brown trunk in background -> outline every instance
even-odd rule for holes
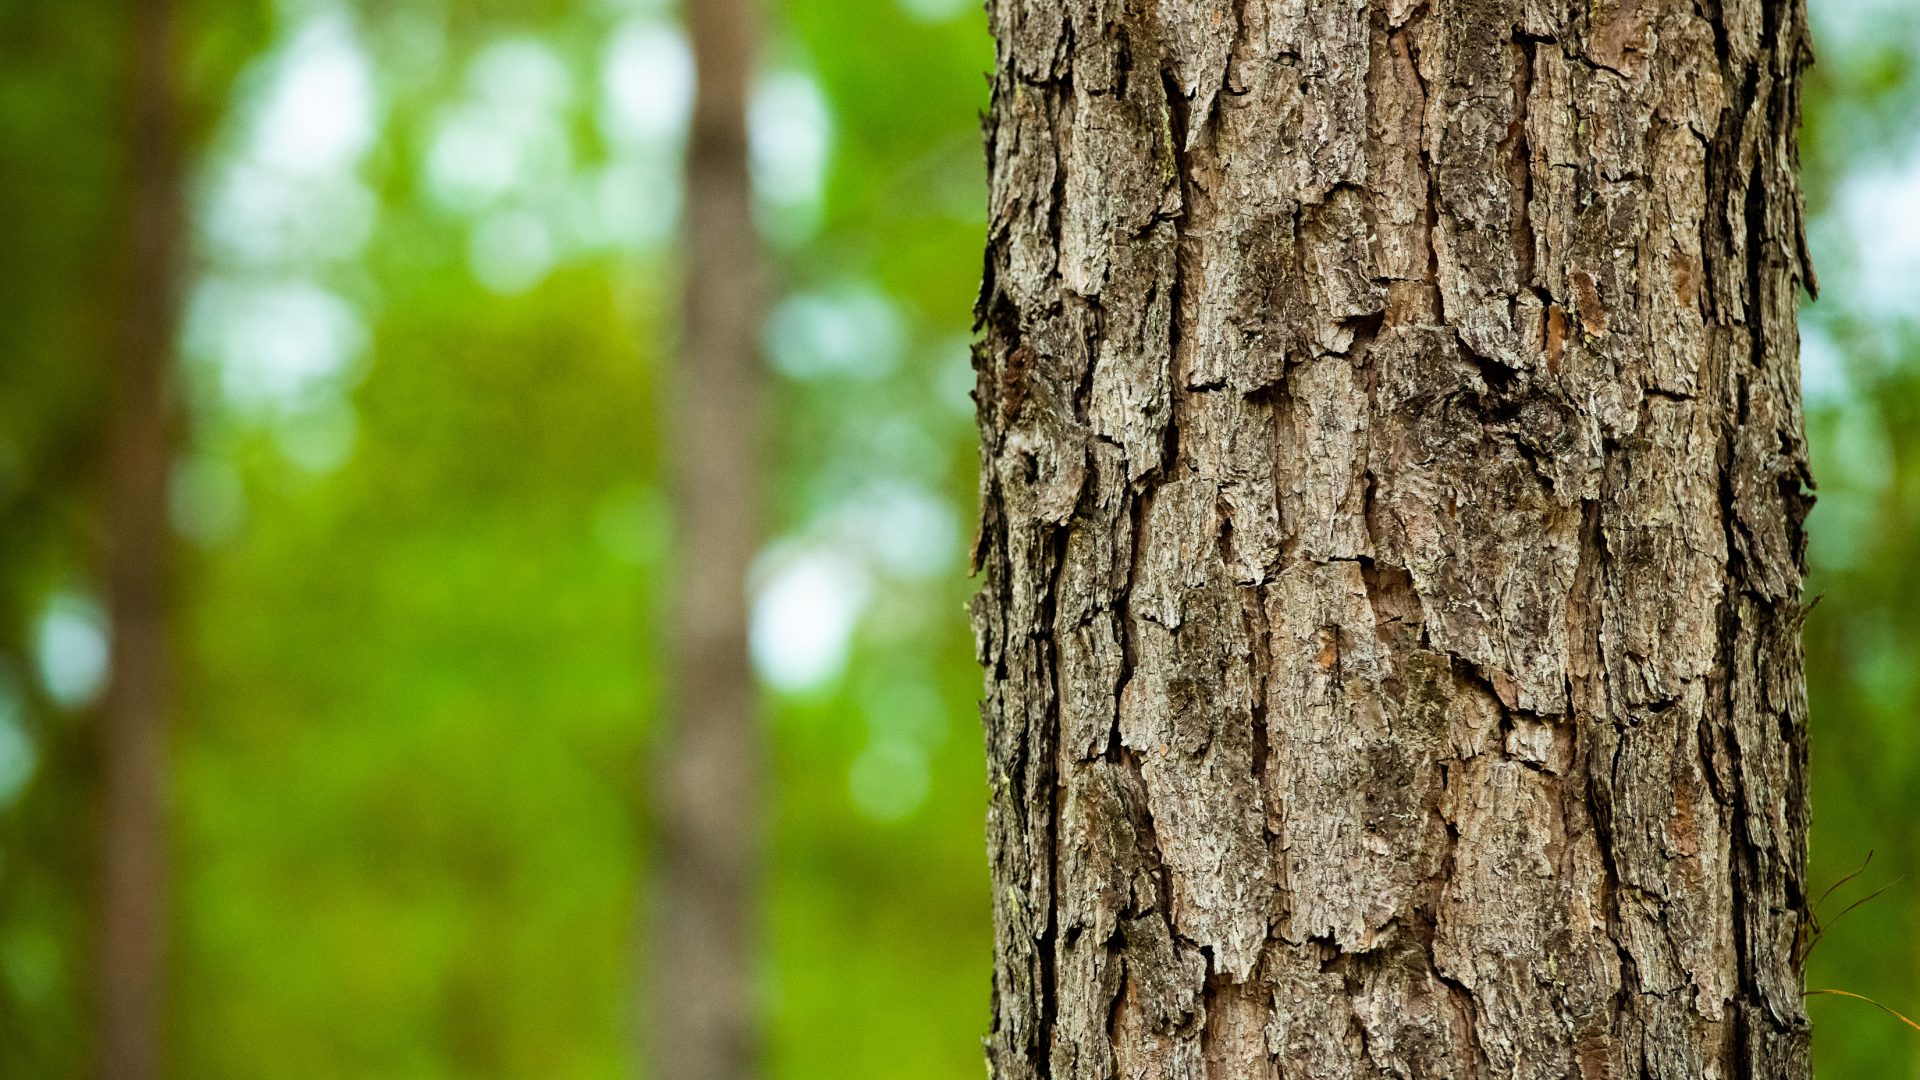
[[[160,1075],[167,884],[166,738],[170,699],[166,585],[168,537],[167,486],[171,456],[172,385],[184,224],[179,123],[173,67],[173,12],[170,0],[136,0],[129,22],[132,38],[129,161],[130,202],[122,315],[124,320],[107,442],[104,551],[110,670],[103,710],[99,963],[101,1072],[104,1080],[155,1080]]]
[[[758,540],[758,366],[760,259],[751,208],[745,121],[757,22],[753,0],[690,0],[683,7],[698,77],[685,172],[684,292],[679,363],[672,379],[669,456],[680,542],[668,693],[669,718],[659,788],[658,910],[650,985],[654,1014],[651,1043],[656,1080],[740,1080],[757,1072],[758,1038],[754,968],[762,758],[747,640],[746,576]]]
[[[1807,25],[1800,0],[990,0],[999,61],[988,137],[992,195],[979,376],[984,501],[976,623],[986,676],[996,947],[992,1072],[1000,1080],[1804,1078],[1810,1075],[1799,949],[1805,920],[1806,720],[1799,639],[1806,473],[1794,318],[1804,259],[1795,138]]]

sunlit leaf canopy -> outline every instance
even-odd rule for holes
[[[1819,902],[1817,913],[1826,928],[1809,955],[1808,984],[1865,994],[1909,1015],[1920,1015],[1920,683],[1920,346],[1920,98],[1920,9],[1902,0],[1811,0],[1817,62],[1809,84],[1802,156],[1812,221],[1809,237],[1821,286],[1820,300],[1802,309],[1802,375],[1819,502],[1810,524],[1811,595],[1819,597],[1805,629],[1814,761],[1813,893],[1816,897],[1872,857],[1866,869]],[[1818,1075],[1837,1078],[1920,1075],[1920,1036],[1861,1002],[1828,996],[1811,999]]]
[[[187,425],[174,477],[180,688],[172,784],[177,815],[171,1053],[183,1077],[610,1077],[630,1075],[636,1032],[634,931],[647,899],[645,759],[656,731],[662,605],[678,561],[660,475],[664,375],[673,361],[679,175],[692,67],[673,7],[645,0],[194,1],[184,12],[180,59],[192,122],[194,249],[180,349]],[[968,342],[985,207],[978,124],[992,48],[969,0],[788,0],[772,6],[751,115],[757,218],[776,267],[764,349],[770,387],[768,539],[754,576],[753,644],[776,758],[763,984],[773,1077],[977,1077],[987,1016],[988,912],[976,674],[961,610],[974,489]],[[0,894],[0,1076],[78,1077],[86,1056],[86,726],[106,668],[91,509],[124,188],[124,26],[113,5],[0,3],[0,202],[9,207],[0,306]],[[1813,0],[1820,44],[1804,152],[1824,294],[1805,320],[1807,404],[1822,502],[1813,521],[1814,590],[1826,597],[1807,625],[1816,757],[1815,887],[1823,889],[1875,850],[1872,868],[1821,906],[1826,916],[1901,873],[1907,880],[1836,924],[1812,952],[1812,981],[1920,1009],[1919,665],[1920,515],[1920,308],[1910,287],[1920,258],[1920,15],[1902,0]],[[1821,1076],[1875,1078],[1920,1070],[1912,1034],[1856,1002],[1817,1000]]]

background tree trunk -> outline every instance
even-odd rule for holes
[[[745,122],[758,25],[752,0],[698,0],[683,5],[697,76],[685,177],[685,281],[679,369],[675,372],[670,446],[680,558],[669,689],[670,722],[659,799],[659,908],[653,985],[655,1075],[663,1080],[739,1080],[758,1071],[752,948],[756,935],[760,760],[754,681],[748,654],[746,576],[758,540],[758,361],[760,255],[752,214]]]
[[[1805,722],[1798,632],[1806,487],[1794,312],[1805,265],[1795,135],[1807,36],[1798,0],[1244,0],[991,0],[999,63],[988,133],[993,198],[978,365],[984,501],[976,624],[985,666],[997,944],[991,1062],[997,1077],[1807,1077],[1798,944],[1804,928]]]
[[[184,221],[180,124],[173,64],[174,16],[171,0],[136,0],[130,13],[131,77],[128,84],[129,210],[119,363],[107,438],[104,551],[110,670],[102,714],[102,786],[99,938],[100,1068],[107,1080],[155,1080],[160,1074],[165,967],[167,866],[166,743],[171,691],[168,640],[168,484],[172,452],[174,349],[178,322]]]

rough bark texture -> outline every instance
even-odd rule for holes
[[[758,1072],[753,968],[761,754],[747,638],[746,576],[757,545],[757,413],[760,256],[752,216],[745,121],[757,26],[754,0],[696,0],[683,6],[698,78],[686,159],[684,295],[679,368],[674,374],[669,446],[680,552],[668,693],[669,723],[659,790],[658,911],[651,972],[653,1074],[663,1080],[741,1080]]]
[[[167,592],[169,534],[167,508],[172,442],[174,346],[178,321],[184,215],[180,128],[173,68],[173,6],[170,0],[135,0],[130,15],[131,76],[128,86],[129,206],[120,346],[106,448],[104,567],[111,667],[101,715],[100,893],[97,956],[100,1019],[99,1072],[108,1080],[157,1080],[161,1070],[167,874],[166,741],[171,698]]]
[[[1808,1036],[1797,950],[1804,919],[1805,725],[1798,628],[1806,488],[1794,313],[1805,270],[1795,139],[1806,20],[1799,0],[990,0],[999,60],[988,132],[992,192],[979,367],[985,589],[975,604],[992,790],[989,828],[997,934],[991,1068],[998,1078],[1806,1077]]]

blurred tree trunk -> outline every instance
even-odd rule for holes
[[[132,65],[129,83],[129,208],[119,362],[107,435],[104,550],[110,669],[103,710],[99,965],[101,1004],[100,1067],[106,1080],[154,1080],[160,1075],[167,882],[166,741],[170,694],[166,591],[168,535],[167,496],[172,444],[172,384],[184,231],[180,128],[173,66],[174,30],[171,0],[135,0],[128,22]]]
[[[1799,0],[1472,0],[1252,0],[1239,4],[991,0],[999,61],[988,138],[993,197],[978,366],[984,501],[976,624],[985,665],[997,940],[991,1062],[996,1077],[1807,1077],[1798,944],[1805,924],[1805,711],[1798,635],[1806,489],[1794,311],[1805,272],[1795,136],[1807,29]]]
[[[679,365],[673,376],[670,457],[679,535],[668,730],[659,797],[658,910],[651,990],[654,1005],[653,1066],[659,1080],[739,1080],[757,1073],[758,1041],[754,981],[761,750],[747,640],[746,576],[758,540],[758,359],[760,255],[751,209],[746,123],[757,23],[753,0],[698,0],[683,7],[697,75],[685,175],[684,285]]]

